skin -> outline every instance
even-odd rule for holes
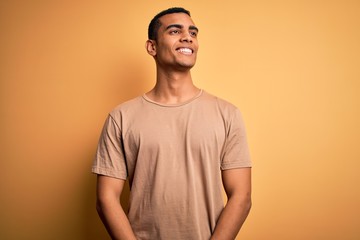
[[[157,76],[154,88],[146,94],[148,98],[160,103],[167,104],[176,104],[189,100],[198,94],[200,90],[194,85],[191,76],[190,69],[195,65],[197,53],[199,47],[197,37],[198,30],[190,17],[183,13],[175,13],[162,16],[160,20],[162,24],[158,31],[157,40],[147,40],[146,45],[146,49],[149,55],[153,57],[156,63]],[[249,212],[251,207],[251,168],[241,168],[222,171],[222,177],[224,188],[228,198],[228,201],[219,218],[214,232],[211,238],[213,240],[228,240],[235,239]],[[97,208],[99,215],[112,238],[117,239],[131,240],[136,238],[126,215],[119,202],[120,195],[123,189],[125,181],[124,180],[98,175],[97,184]],[[181,52],[181,48],[191,49],[191,53]]]
[[[251,168],[239,168],[237,169],[226,170],[222,172],[222,176],[224,188],[228,198],[227,204],[225,206],[219,218],[214,232],[210,240],[233,240],[236,236],[247,217],[250,211],[251,205]]]
[[[151,91],[147,93],[147,97],[157,102],[168,104],[174,104],[183,102],[192,98],[199,93],[200,90],[194,85],[191,76],[190,69],[195,65],[198,48],[197,31],[194,23],[190,17],[183,13],[176,13],[174,14],[169,14],[161,17],[160,20],[162,24],[157,35],[157,41],[153,40],[148,40],[146,43],[146,48],[149,55],[153,56],[156,63],[157,77],[155,86]],[[180,48],[188,48],[192,50],[192,54],[186,54],[179,51]]]
[[[120,196],[124,186],[125,182],[124,180],[109,177],[101,175],[98,175],[97,180],[97,197],[96,208],[100,217],[106,228],[109,234],[113,240],[137,240],[126,215],[119,201]]]

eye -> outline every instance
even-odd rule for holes
[[[179,34],[181,32],[178,30],[174,30],[170,31],[170,34]]]
[[[191,33],[190,31],[190,35],[194,37],[196,37],[198,33],[196,31],[192,31]]]

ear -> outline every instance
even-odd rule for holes
[[[147,40],[145,46],[148,53],[150,55],[154,57],[156,56],[156,42],[153,40],[149,40],[151,39]]]

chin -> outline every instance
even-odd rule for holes
[[[178,69],[184,71],[190,70],[193,66],[194,67],[195,64],[185,64],[187,65],[183,64],[181,65],[180,66],[179,64]]]
[[[183,62],[178,64],[183,67],[192,68],[194,65],[195,67],[195,62]]]

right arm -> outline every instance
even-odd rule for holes
[[[109,177],[101,175],[97,175],[97,197],[96,208],[99,215],[108,232],[113,240],[136,240],[136,238],[129,221],[120,203],[119,199],[125,183],[125,180]]]

